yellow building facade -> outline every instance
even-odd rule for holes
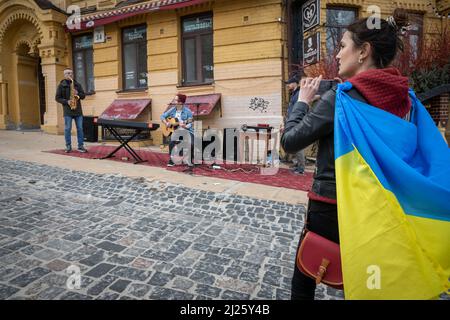
[[[159,117],[166,109],[175,94],[179,92],[192,96],[221,94],[220,103],[210,114],[200,117],[204,128],[237,128],[244,124],[255,125],[263,123],[278,127],[282,121],[287,101],[287,94],[284,82],[288,78],[293,66],[301,60],[296,43],[305,35],[293,27],[293,20],[306,1],[278,0],[177,0],[129,1],[111,0],[107,1],[33,0],[0,0],[0,129],[40,128],[48,133],[62,134],[64,129],[62,107],[55,102],[56,87],[63,76],[64,67],[73,67],[76,77],[84,77],[83,82],[89,94],[83,102],[84,115],[99,116],[115,99],[151,99],[150,121],[159,122]],[[390,15],[395,7],[402,7],[423,16],[423,34],[431,34],[446,19],[436,16],[437,11],[448,14],[449,2],[424,0],[409,1],[367,0],[321,0],[320,5],[321,24],[327,22],[327,13],[330,7],[355,9],[358,17],[368,16],[368,5],[380,5],[382,17]],[[80,28],[68,29],[68,19],[80,16]],[[326,25],[320,25],[322,47],[326,48]],[[152,133],[153,144],[162,143],[162,134],[157,131]],[[132,56],[136,50],[136,60]],[[78,61],[83,69],[78,68]]]

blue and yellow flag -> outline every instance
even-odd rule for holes
[[[383,110],[351,98],[346,92],[353,86],[348,82],[338,85],[335,113],[335,158],[338,212],[345,299],[432,299],[449,290],[450,264],[450,150],[425,108],[416,97],[413,91],[408,91],[412,101],[411,120],[407,121]]]

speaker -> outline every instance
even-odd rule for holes
[[[90,116],[84,116],[83,119],[83,125],[84,141],[87,142],[98,142],[98,125],[97,125],[94,120],[98,117]]]

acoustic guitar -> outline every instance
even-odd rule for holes
[[[165,120],[169,122],[169,126],[166,126],[165,123],[162,124],[161,129],[164,136],[167,137],[171,135],[174,131],[178,129],[180,125],[180,121],[177,118],[169,117]],[[186,124],[186,125],[194,121],[192,120],[194,119],[189,119],[183,123]]]

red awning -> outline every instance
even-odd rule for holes
[[[192,96],[188,96],[185,103],[189,108],[193,112],[194,116],[205,116],[210,114],[216,105],[217,105],[221,98],[221,93],[217,94],[212,94]],[[169,108],[170,107],[174,106],[173,101],[169,104]]]
[[[155,11],[168,10],[176,9],[198,4],[209,0],[159,0],[122,8],[114,9],[97,13],[90,14],[81,17],[81,21],[80,28],[75,28],[73,24],[77,21],[72,21],[67,25],[65,25],[66,30],[70,32],[76,32],[108,24],[133,16],[147,13]]]
[[[124,120],[133,120],[137,118],[142,112],[145,108],[151,104],[151,99],[127,99],[119,100],[117,99],[112,102],[112,104],[98,117],[102,119],[113,120],[117,119]]]

